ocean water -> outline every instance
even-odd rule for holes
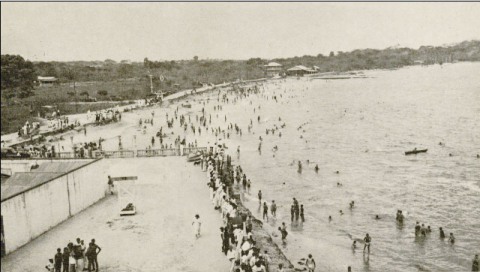
[[[291,79],[264,86],[264,93],[222,106],[229,122],[236,123],[242,128],[243,136],[235,136],[228,140],[231,155],[238,145],[241,151],[237,159],[253,183],[251,193],[246,195],[247,206],[261,218],[256,192],[260,189],[268,203],[274,198],[279,207],[277,219],[265,224],[272,234],[281,222],[287,222],[289,235],[283,249],[285,253],[294,263],[312,253],[323,271],[346,271],[349,265],[356,271],[469,271],[474,254],[480,252],[480,159],[475,158],[480,152],[480,63],[460,63],[441,66],[411,67],[390,71],[368,71],[365,79],[334,80],[306,79]],[[305,208],[306,223],[290,223],[290,207],[295,196]],[[364,256],[362,243],[356,251],[351,250],[352,239],[364,237],[366,232],[372,236],[371,253]],[[434,229],[425,239],[415,239],[414,228],[416,220]],[[446,234],[454,233],[457,242],[453,245],[439,239],[438,227],[443,227]],[[404,150],[429,148],[427,153],[405,157]],[[403,226],[396,223],[395,214],[399,208],[406,215]],[[265,130],[284,123],[286,127],[267,135]],[[250,119],[254,119],[252,133],[246,131]],[[260,135],[263,139],[261,155],[257,150]],[[301,174],[296,171],[299,159],[304,167]],[[355,209],[349,210],[349,202],[355,200]],[[320,169],[316,174],[314,168],[317,163]],[[343,183],[343,187],[336,187],[337,182]],[[278,102],[270,98],[276,94]],[[330,214],[333,218],[332,222],[327,221]],[[375,221],[375,215],[379,215],[381,219]],[[275,145],[279,151],[272,151]],[[251,110],[260,105],[261,109]]]
[[[229,103],[218,102],[219,93],[215,91],[196,95],[175,103],[124,114],[121,123],[88,129],[88,135],[74,134],[74,143],[105,138],[104,149],[112,150],[118,149],[118,136],[122,135],[122,144],[125,149],[141,149],[150,145],[151,137],[162,127],[168,136],[164,141],[170,145],[178,134],[189,142],[197,141],[199,146],[210,145],[222,138],[228,147],[227,151],[242,167],[252,182],[251,194],[245,193],[245,204],[261,219],[257,196],[258,190],[262,190],[263,198],[269,202],[274,199],[278,204],[277,218],[264,224],[294,264],[312,253],[321,271],[346,271],[349,265],[356,271],[470,271],[471,261],[475,253],[480,253],[480,159],[475,158],[480,152],[480,63],[459,63],[423,67],[417,66],[387,71],[383,70],[365,71],[367,78],[339,80],[292,78],[261,84],[261,92],[235,101],[236,94],[228,94]],[[176,121],[173,129],[166,129],[166,113],[171,119],[176,108],[197,126],[196,117],[203,107],[212,118],[209,127],[220,127],[223,131],[229,123],[236,124],[242,129],[242,137],[229,130],[231,137],[216,136],[202,127],[202,136],[181,129]],[[290,206],[294,196],[305,208],[305,223],[290,223]],[[351,250],[352,239],[362,239],[368,232],[372,238],[371,254],[363,254],[361,243],[356,251]],[[414,227],[416,220],[434,229],[425,239],[415,238]],[[286,244],[282,244],[276,230],[282,221],[287,223],[289,234]],[[443,227],[447,235],[453,232],[457,242],[453,245],[438,238],[438,227]],[[154,124],[141,129],[137,120],[151,118],[153,113]],[[404,151],[427,148],[429,152],[405,157]],[[404,225],[398,225],[394,216],[399,208],[405,215]],[[66,134],[65,139],[57,144],[68,147],[72,143]],[[266,134],[266,129],[279,128],[274,134]],[[180,107],[187,99],[193,108]],[[297,172],[297,162],[302,161],[302,173]],[[355,200],[355,208],[350,211],[348,203]],[[260,135],[263,139],[261,153],[258,149]],[[252,119],[253,127],[250,133],[246,129]],[[214,111],[215,105],[222,105],[223,109]],[[318,164],[320,169],[317,174],[313,168]],[[343,187],[336,187],[337,182],[343,183]],[[240,155],[235,151],[240,146]]]

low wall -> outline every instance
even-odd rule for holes
[[[4,169],[9,169],[11,173],[9,174],[12,174],[18,172],[29,172],[30,170],[31,165],[35,163],[31,161],[22,161],[2,160],[1,164],[1,168]]]
[[[11,252],[24,245],[55,226],[93,204],[105,196],[106,190],[107,172],[106,174],[103,160],[98,160],[66,173],[62,174],[56,178],[42,185],[31,189],[11,198],[5,200],[1,202],[1,213],[3,218],[5,239],[6,254]]]

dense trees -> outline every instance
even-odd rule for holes
[[[36,74],[34,68],[33,63],[29,61],[25,61],[24,58],[18,55],[1,55],[1,86],[2,94],[7,98],[17,97],[21,98],[26,97],[32,94],[32,92],[36,78]]]

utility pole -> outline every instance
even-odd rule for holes
[[[153,94],[154,93],[153,88],[153,78],[152,80],[153,77],[150,73],[149,75],[150,81],[150,85],[151,93]]]

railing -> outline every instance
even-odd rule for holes
[[[135,152],[130,150],[121,150],[117,151],[96,151],[94,156],[97,158],[103,157],[104,158],[130,158],[135,157]]]
[[[137,157],[145,157],[164,156],[180,156],[180,149],[173,148],[171,149],[157,149],[141,150],[137,150]]]
[[[54,157],[55,158],[73,158],[80,157],[80,154],[76,154],[76,156],[74,152],[55,152]]]
[[[205,147],[192,147],[188,148],[183,148],[183,155],[188,155],[194,153],[201,152],[205,153],[207,152],[207,148]]]

